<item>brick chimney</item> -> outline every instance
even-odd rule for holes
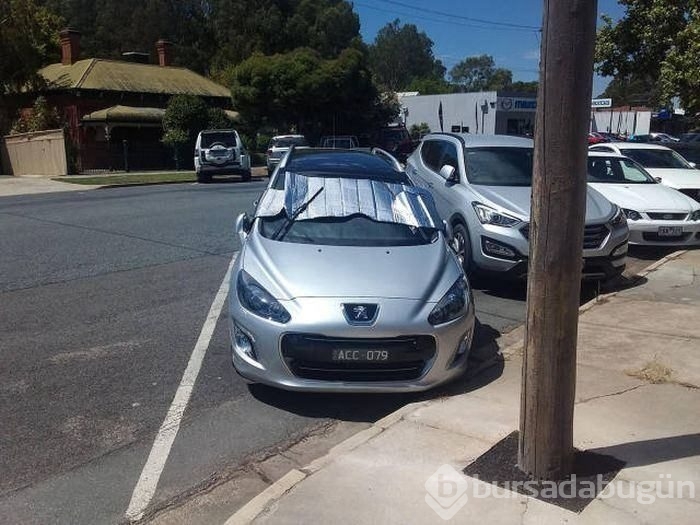
[[[163,67],[171,66],[173,58],[173,43],[167,40],[159,39],[156,43],[156,47],[160,66]]]
[[[70,28],[66,28],[59,33],[61,47],[62,57],[61,61],[63,65],[71,65],[79,60],[80,50],[80,43],[81,33],[78,31]]]

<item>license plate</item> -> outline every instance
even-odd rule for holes
[[[672,227],[659,227],[658,234],[661,237],[678,237],[683,235],[683,228],[678,226]]]
[[[332,352],[332,361],[353,362],[385,362],[389,360],[389,352],[385,350],[357,349],[337,349]]]

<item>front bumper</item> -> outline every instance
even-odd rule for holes
[[[635,245],[660,246],[700,246],[700,221],[670,221],[648,220],[642,220],[634,221],[628,220],[628,224],[630,231],[629,243]],[[682,235],[673,237],[659,236],[658,232],[660,227],[681,227],[683,231]]]
[[[529,240],[519,228],[507,228],[490,225],[479,225],[474,230],[470,229],[470,236],[473,258],[479,272],[487,274],[498,274],[511,279],[523,279],[527,277],[528,264]],[[606,226],[607,232],[597,248],[589,249],[583,249],[583,272],[582,279],[587,280],[607,280],[621,274],[625,270],[629,230],[625,227],[618,227],[614,228]],[[513,252],[513,256],[507,258],[488,251],[488,241],[508,248]]]
[[[402,299],[375,299],[379,306],[378,318],[372,326],[354,326],[347,323],[342,311],[342,303],[363,302],[368,298],[303,298],[290,301],[280,301],[291,314],[291,321],[284,325],[261,318],[247,311],[239,304],[234,279],[229,296],[229,319],[233,364],[238,373],[248,380],[288,390],[326,392],[415,392],[427,390],[452,380],[464,373],[473,336],[475,320],[473,300],[469,305],[468,312],[464,317],[437,327],[432,326],[426,321],[435,303]],[[377,349],[381,350],[382,340],[400,338],[409,335],[433,338],[435,351],[416,378],[369,380],[347,378],[311,379],[295,374],[289,360],[284,358],[282,351],[283,338],[299,334],[363,341],[377,339]],[[253,343],[255,358],[253,359],[238,348],[234,335],[234,329],[241,330]],[[457,356],[459,347],[464,351]]]

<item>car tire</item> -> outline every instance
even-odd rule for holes
[[[247,171],[242,174],[242,181],[245,182],[250,181],[251,179],[251,171]]]
[[[212,181],[211,175],[202,173],[201,172],[197,172],[197,181],[200,183],[208,183]]]
[[[459,259],[466,274],[470,274],[474,268],[474,264],[472,254],[470,238],[467,230],[463,223],[458,222],[453,225],[453,233],[451,243],[452,247]]]

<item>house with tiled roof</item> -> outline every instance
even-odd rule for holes
[[[230,90],[191,70],[172,65],[174,45],[166,40],[155,42],[159,64],[148,64],[148,54],[133,52],[124,54],[124,60],[114,60],[80,57],[80,32],[70,29],[60,32],[61,50],[61,62],[48,65],[38,72],[45,82],[45,88],[30,96],[42,95],[46,97],[50,105],[58,108],[68,125],[68,136],[76,151],[81,171],[120,169],[158,169],[171,167],[173,163],[172,152],[161,143],[163,115],[168,102],[173,95],[188,94],[199,96],[211,106],[223,109],[233,120],[237,115],[231,108]]]

